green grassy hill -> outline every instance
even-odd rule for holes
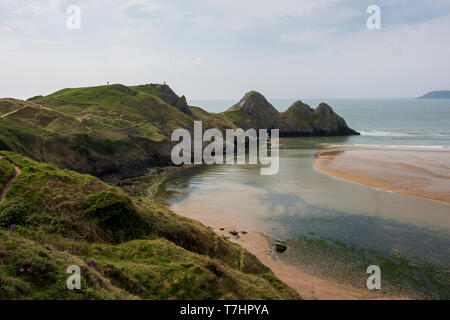
[[[58,168],[53,165],[37,162],[12,152],[0,152],[0,181],[10,174],[14,164],[22,170],[7,193],[5,202],[0,205],[0,299],[298,299],[297,293],[282,283],[250,253],[216,234],[210,229],[195,221],[175,215],[161,204],[129,196],[120,189],[109,185],[92,176]],[[66,267],[77,264],[82,270],[82,289],[73,291],[66,288]],[[15,225],[15,230],[10,234],[11,225]]]
[[[14,174],[14,166],[0,157],[0,192],[2,191],[5,186],[5,185]]]
[[[171,147],[170,137],[173,130],[179,128],[192,129],[194,120],[202,120],[204,128],[216,127],[220,129],[235,128],[233,122],[223,116],[209,113],[197,107],[187,107],[184,97],[179,97],[166,85],[147,85],[128,87],[118,84],[114,85],[71,89],[64,89],[47,96],[38,96],[25,101],[10,99],[0,99],[0,150],[7,150],[17,152],[36,160],[55,164],[59,167],[100,176],[115,174],[121,178],[134,176],[144,173],[146,168],[169,164]]]
[[[149,167],[170,165],[170,151],[174,144],[169,140],[174,129],[183,128],[193,131],[193,124],[196,119],[202,121],[204,129],[217,128],[223,132],[228,128],[280,128],[280,136],[343,135],[358,134],[347,126],[344,120],[332,111],[331,107],[322,105],[312,111],[314,115],[307,115],[294,104],[286,113],[280,113],[258,92],[250,92],[237,104],[225,112],[219,114],[209,113],[200,108],[187,105],[185,96],[179,97],[167,85],[151,84],[128,87],[120,84],[103,86],[64,89],[47,96],[37,96],[25,101],[13,99],[0,99],[0,150],[7,150],[19,153],[38,161],[56,164],[60,168],[69,169],[102,177],[113,176],[120,179],[143,175]]]

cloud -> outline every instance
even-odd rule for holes
[[[21,20],[15,20],[13,21],[6,21],[6,23],[1,27],[1,31],[5,33],[17,32],[21,32],[28,33],[33,32],[37,30],[37,25],[31,23],[27,21]]]
[[[60,45],[61,43],[57,41],[48,40],[44,39],[31,39],[31,42],[36,44],[47,45]]]
[[[48,0],[48,5],[50,9],[58,11],[64,11],[65,7],[67,7],[69,4],[67,0]],[[81,1],[75,1],[78,2],[73,4],[76,4]]]
[[[119,6],[119,11],[124,14],[128,16],[133,18],[146,19],[160,19],[166,17],[171,14],[171,10],[166,7],[148,0],[133,0]]]
[[[307,43],[309,44],[318,42],[322,42],[326,39],[333,35],[334,33],[332,29],[324,30],[317,30],[319,31],[313,30],[301,29],[294,32],[286,33],[281,35],[279,40],[283,43],[290,43],[288,44],[297,43]]]
[[[40,6],[35,5],[31,4],[29,4],[15,10],[15,14],[19,16],[34,16],[43,14],[43,13],[47,12],[47,9]]]
[[[276,1],[269,1],[253,0],[239,1],[219,0],[211,1],[207,0],[203,0],[199,2],[205,7],[217,12],[221,12],[228,16],[235,16],[240,19],[245,19],[254,18],[261,21],[267,22],[276,21],[283,17],[303,17],[312,14],[314,11],[327,8],[337,3],[337,0],[285,0],[281,3]]]
[[[270,96],[295,97],[301,89],[304,96],[345,96],[360,95],[373,96],[406,95],[424,85],[450,86],[450,43],[443,40],[450,38],[450,0],[376,0],[256,0],[42,0],[0,0],[0,61],[12,61],[3,67],[0,82],[0,96],[25,96],[56,90],[63,86],[96,84],[97,79],[133,83],[168,80],[190,96],[201,98],[238,97],[243,89],[259,88]],[[82,7],[82,29],[75,32],[66,29],[66,8],[70,3]],[[382,30],[370,32],[366,27],[366,7],[375,3],[381,7]],[[73,61],[70,65],[70,78],[65,70],[68,60]],[[47,77],[42,77],[41,70],[53,70]],[[17,66],[20,66],[21,76],[17,76]]]

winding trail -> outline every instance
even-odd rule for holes
[[[23,108],[19,108],[19,109],[14,110],[8,113],[4,114],[0,116],[1,118],[5,118],[21,110]]]
[[[13,163],[9,161],[3,156],[0,155],[0,159],[2,159],[8,162],[14,166],[14,174],[7,182],[4,186],[0,193],[0,205],[5,201],[7,192],[8,192],[14,182],[21,173],[21,169],[18,167]]]

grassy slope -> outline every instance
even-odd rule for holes
[[[47,96],[38,96],[25,101],[0,98],[0,150],[8,150],[23,154],[36,160],[55,164],[60,168],[65,168],[98,176],[117,174],[122,178],[127,178],[145,173],[145,168],[170,164],[170,138],[173,131],[178,128],[192,129],[194,120],[202,120],[204,129],[215,127],[223,131],[228,128],[245,128],[257,126],[258,119],[243,111],[239,110],[217,114],[209,113],[197,107],[190,107],[187,113],[182,112],[177,104],[180,99],[168,86],[153,84],[128,87],[120,84],[102,86],[64,89]],[[289,121],[291,126],[307,133],[313,132],[312,123],[322,119],[321,114],[308,117],[303,117],[293,113],[281,113],[278,120]]]
[[[3,159],[0,158],[0,191],[2,190],[4,186],[7,182],[13,175],[14,173],[14,169],[13,165]]]
[[[258,127],[256,119],[251,115],[247,113],[241,109],[237,109],[237,110],[222,112],[220,115],[236,124],[237,127],[241,128],[254,127]]]
[[[85,299],[114,298],[129,299],[139,298],[150,299],[265,299],[283,299],[298,298],[297,294],[282,283],[250,253],[218,236],[213,231],[197,222],[176,215],[160,204],[130,197],[119,189],[106,184],[96,178],[66,170],[59,170],[55,166],[36,162],[11,152],[0,152],[23,170],[6,196],[6,200],[0,207],[0,271],[0,299],[32,298],[36,299]],[[64,287],[68,276],[65,272],[67,267],[73,264],[80,266],[82,270],[82,290],[71,291]],[[7,231],[13,223],[17,226],[11,237]],[[95,268],[89,265],[95,259]]]
[[[193,120],[202,120],[204,128],[216,127],[222,129],[235,127],[232,121],[220,115],[210,114],[200,108],[191,107],[192,114],[185,114],[169,103],[166,96],[162,93],[162,85],[147,85],[131,87],[116,84],[105,86],[69,89],[64,89],[45,97],[41,96],[25,101],[10,99],[0,99],[0,150],[8,150],[23,154],[35,160],[56,164],[60,168],[65,168],[98,176],[117,173],[124,178],[143,173],[146,167],[169,164],[170,155],[170,137],[173,130],[179,128],[193,128]]]
[[[303,115],[300,116],[298,113],[287,111],[281,113],[280,116],[282,122],[288,123],[292,125],[300,130],[302,130],[306,131],[311,130],[311,124],[316,121],[320,118],[320,115],[316,114],[308,115],[309,116]]]

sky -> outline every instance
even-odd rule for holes
[[[415,97],[433,90],[450,90],[450,0],[192,0],[0,0],[0,97],[28,98],[32,96],[49,94],[63,88],[103,85],[108,82],[129,85],[167,82],[179,96],[183,94],[190,99],[238,99],[251,90],[257,90],[269,98],[356,98]],[[366,12],[369,5],[377,5],[380,9],[381,29],[369,30],[365,21],[372,15]],[[73,11],[67,12],[70,5],[80,8],[80,29],[68,28],[67,22],[73,22]]]

